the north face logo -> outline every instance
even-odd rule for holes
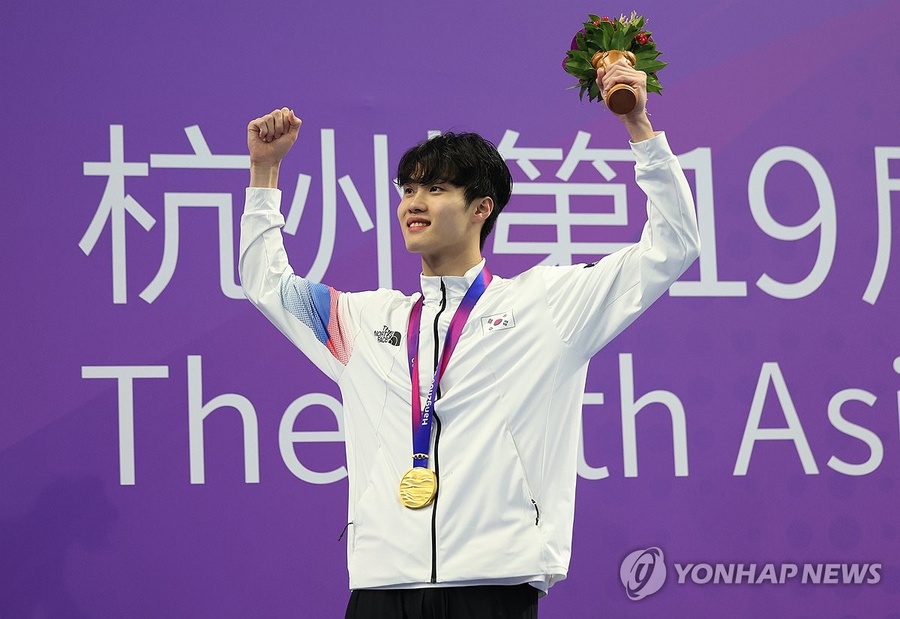
[[[375,331],[374,333],[379,343],[385,343],[390,344],[393,346],[399,346],[401,341],[401,333],[398,331],[392,331],[386,324],[381,331]]]

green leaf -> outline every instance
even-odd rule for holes
[[[570,50],[571,57],[581,60],[590,65],[590,60],[592,56],[591,52],[579,50]]]
[[[583,33],[579,31],[576,35],[576,44],[580,50],[586,48],[586,44],[585,37]]]
[[[602,36],[602,44],[599,48],[606,50],[611,49],[610,45],[615,34],[615,30],[611,22],[601,22],[600,29]]]
[[[655,49],[646,49],[646,47],[639,52],[635,52],[635,56],[637,61],[646,60],[652,60],[659,56],[660,52]]]
[[[603,49],[603,44],[604,36],[602,27],[600,28],[593,28],[589,29],[585,37],[586,43],[586,49],[593,52],[599,49]]]
[[[582,80],[590,77],[594,75],[593,71],[591,69],[583,68],[576,67],[566,66],[565,71],[577,79]]]
[[[654,73],[666,67],[668,63],[656,60],[646,60],[640,62],[636,64],[636,68],[637,68],[648,73]]]
[[[568,73],[576,77],[580,77],[580,75],[584,72],[584,68],[579,64],[577,64],[577,61],[569,60],[564,64],[564,70]]]

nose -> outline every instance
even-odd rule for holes
[[[419,186],[404,196],[403,200],[406,204],[406,208],[408,212],[422,212],[426,207],[423,197],[426,193]]]

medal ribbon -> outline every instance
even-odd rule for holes
[[[475,305],[486,289],[492,277],[485,265],[471,284],[454,315],[448,328],[439,364],[435,372],[424,408],[420,406],[419,374],[418,369],[418,348],[423,298],[419,298],[413,306],[408,323],[407,343],[412,389],[411,403],[413,444],[413,467],[427,467],[434,405],[438,386],[442,375],[458,342],[464,326]]]

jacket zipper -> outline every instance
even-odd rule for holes
[[[432,558],[431,583],[437,583],[437,550],[436,517],[438,502],[440,495],[440,477],[438,449],[441,431],[441,422],[436,411],[432,411],[435,428],[434,450],[432,455],[434,471],[437,481],[437,490],[432,507],[431,535],[432,541]],[[441,292],[442,296],[440,307],[435,316],[433,327],[433,372],[437,372],[439,360],[438,352],[439,344],[439,319],[446,306],[446,290],[442,278],[441,283]],[[438,383],[436,391],[435,403],[440,397],[440,386]]]

